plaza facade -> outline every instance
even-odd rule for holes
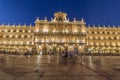
[[[23,25],[24,26],[18,25],[6,25],[2,24],[0,27],[0,51],[11,52],[9,53],[18,52],[21,54],[26,53],[24,52],[35,50],[37,54],[47,54],[50,52],[56,53],[54,54],[60,53],[63,51],[77,51],[82,54],[120,54],[120,29],[119,25],[118,27],[112,26],[114,27],[108,26],[89,26],[91,25],[86,26],[86,24],[84,20],[83,19],[79,20],[76,20],[74,17],[73,21],[70,21],[68,17],[67,19],[67,14],[63,12],[58,12],[54,13],[54,18],[50,18],[52,19],[48,21],[46,16],[44,20],[37,18],[35,22],[35,26],[29,25],[31,26]]]

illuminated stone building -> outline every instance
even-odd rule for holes
[[[77,51],[83,54],[90,54],[88,53],[97,54],[101,54],[120,53],[120,27],[108,27],[102,26],[104,27],[97,26],[99,27],[95,26],[91,27],[92,26],[86,26],[86,24],[83,19],[81,20],[76,20],[75,17],[73,21],[68,20],[70,19],[68,17],[67,19],[67,14],[63,12],[57,12],[54,14],[54,18],[51,18],[51,20],[49,22],[45,16],[45,18],[44,20],[40,20],[38,17],[35,22],[35,26],[29,26],[23,25],[25,26],[17,25],[11,25],[13,26],[7,25],[6,27],[3,23],[0,27],[0,51],[15,52],[23,53],[27,51],[36,50],[38,54],[47,54],[51,51],[56,54],[61,52],[64,51]]]
[[[15,52],[22,52],[20,53],[25,52],[27,52],[25,51],[31,50],[34,44],[34,33],[33,30],[34,32],[34,27],[32,26],[25,26],[27,25],[22,26],[18,25],[19,26],[13,25],[12,26],[8,25],[6,26],[2,24],[0,27],[0,51]]]
[[[35,22],[36,26],[35,24],[35,33],[34,33],[36,49],[39,49],[36,51],[38,51],[42,50],[43,54],[45,54],[51,50],[53,50],[54,53],[58,53],[62,51],[69,51],[73,50],[72,51],[76,49],[76,50],[80,50],[78,51],[84,52],[85,44],[86,44],[85,41],[86,34],[85,29],[85,24],[83,20],[81,21],[76,21],[74,18],[74,21],[70,22],[68,17],[67,19],[67,14],[62,12],[58,12],[54,14],[54,18],[52,19],[50,20],[52,21],[47,21],[46,17],[45,20],[41,20],[37,19]]]
[[[102,28],[99,24],[99,26],[95,26],[95,24],[92,28],[91,26],[86,27],[87,34],[86,38],[86,42],[87,52],[89,52],[93,54],[120,54],[120,26],[116,27],[115,26],[111,27],[109,26],[111,25],[107,26],[103,25]]]

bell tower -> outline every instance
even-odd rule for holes
[[[54,14],[54,21],[60,22],[64,22],[68,19],[66,19],[67,15],[65,12],[57,12],[55,13]]]

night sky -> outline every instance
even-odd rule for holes
[[[17,26],[20,22],[23,26],[25,22],[28,26],[31,22],[33,26],[34,24],[34,22],[38,16],[40,19],[44,19],[45,16],[49,18],[47,19],[50,20],[53,16],[54,12],[59,12],[61,7],[61,11],[66,12],[68,14],[68,18],[72,21],[74,17],[78,20],[81,20],[81,18],[84,18],[85,22],[92,25],[94,24],[99,25],[99,24],[102,25],[120,25],[120,0],[0,0],[0,23],[1,25],[4,21],[4,24],[8,25],[6,24],[10,23],[11,25],[14,23],[16,23]]]

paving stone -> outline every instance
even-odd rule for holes
[[[119,60],[120,62],[120,57],[118,56],[82,56],[82,58],[81,60],[79,56],[79,58],[73,61],[67,60],[62,59],[62,58],[55,55],[54,56],[44,55],[35,55],[31,57],[28,57],[20,55],[1,55],[0,53],[0,80],[120,80],[120,76],[119,78],[120,72],[120,65]]]

